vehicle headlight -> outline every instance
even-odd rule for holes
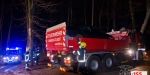
[[[65,58],[63,59],[65,60],[71,60],[71,57],[67,57]]]
[[[48,53],[47,56],[48,57],[51,55]]]
[[[15,59],[18,59],[20,57],[16,56]]]
[[[71,64],[71,57],[68,57],[64,58],[64,63],[67,64]]]
[[[70,60],[72,58],[68,57],[67,56],[67,60]]]
[[[133,54],[133,50],[129,49],[127,52],[129,53],[127,54]]]
[[[6,60],[6,57],[3,57],[4,60]]]

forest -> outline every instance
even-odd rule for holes
[[[31,43],[31,34],[34,39],[32,41],[35,45],[39,45],[44,47],[45,43],[45,34],[46,28],[53,26],[62,22],[66,22],[67,26],[78,25],[90,25],[98,28],[106,32],[110,32],[112,29],[117,30],[122,29],[120,28],[125,27],[127,29],[136,29],[136,30],[141,32],[141,33],[145,34],[145,38],[147,42],[145,42],[148,49],[150,33],[149,27],[150,28],[149,24],[150,8],[150,0],[1,0],[0,5],[0,50],[4,47],[8,46],[12,43],[17,41],[25,43],[24,45],[28,44],[28,46],[30,41]],[[33,29],[31,30],[33,31],[29,32],[29,28]]]

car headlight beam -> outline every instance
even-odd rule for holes
[[[65,60],[71,60],[71,57],[67,57],[65,58],[63,59]]]
[[[129,49],[127,52],[129,53],[127,54],[133,54],[133,50]]]
[[[18,59],[20,57],[16,56],[15,59]]]
[[[6,60],[6,57],[3,57],[4,60]]]

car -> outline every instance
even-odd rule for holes
[[[96,38],[107,39],[115,39],[110,35],[105,33],[101,30],[95,27],[86,25],[82,25],[78,26],[69,26],[67,27],[67,31],[66,32],[68,36],[73,37],[77,36],[78,37],[92,38]]]

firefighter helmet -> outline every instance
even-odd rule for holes
[[[81,48],[85,48],[86,47],[86,43],[85,42],[81,42],[80,45]]]

